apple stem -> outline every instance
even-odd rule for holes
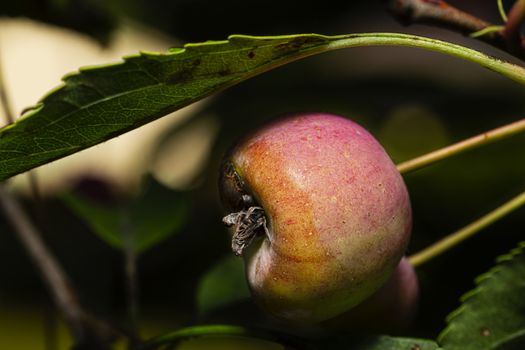
[[[525,204],[525,191],[494,210],[475,221],[435,243],[417,253],[409,257],[409,261],[414,267],[418,267],[438,256],[485,228],[494,223]]]
[[[487,144],[512,136],[521,132],[525,131],[525,118],[506,125],[483,133],[429,153],[407,161],[398,164],[397,167],[400,173],[405,174],[433,164],[444,159]]]
[[[236,256],[241,256],[243,252],[252,242],[257,235],[261,234],[260,228],[262,227],[267,236],[269,235],[267,224],[266,216],[263,208],[256,206],[252,206],[245,210],[243,210],[226,215],[222,220],[226,226],[234,228],[234,233],[232,239],[232,250]]]

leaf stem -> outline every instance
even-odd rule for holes
[[[409,257],[409,261],[414,267],[418,267],[445,252],[485,228],[494,223],[525,204],[525,191],[520,194],[496,209],[468,225],[444,238],[419,252]]]
[[[503,22],[507,22],[508,18],[503,5],[503,1],[502,0],[498,0],[497,2],[498,6],[498,10],[501,18],[503,21]]]
[[[501,31],[504,27],[500,25],[493,25],[495,26],[490,26],[486,27],[480,31],[474,32],[468,35],[472,38],[476,38],[491,34],[497,32]]]
[[[462,46],[434,39],[398,33],[366,33],[332,36],[310,34],[258,37],[242,35],[232,35],[225,41],[188,44],[182,49],[172,50],[165,54],[143,53],[139,56],[128,57],[123,63],[86,69],[67,77],[63,86],[51,92],[39,101],[38,106],[11,125],[0,128],[0,180],[4,179],[46,163],[66,156],[107,140],[213,94],[222,91],[243,81],[289,63],[321,53],[355,47],[384,46],[396,46],[420,48],[467,60],[500,74],[525,86],[525,68]],[[124,79],[130,66],[141,65],[147,71],[155,66],[145,62],[157,62],[163,67],[175,67],[185,71],[189,56],[199,64],[199,73],[191,74],[181,82],[178,75],[155,76],[159,71],[151,72],[157,79],[143,81],[135,88],[126,88],[128,81]],[[145,94],[152,97],[162,91],[165,98],[153,107],[123,115],[113,113],[111,127],[95,124],[88,116],[101,108],[108,108],[116,103],[119,109],[133,109],[136,94]],[[112,92],[103,98],[92,95],[86,100],[78,96],[85,96],[78,90],[81,85],[99,84],[102,80],[92,80],[96,76],[112,80]],[[75,137],[79,132],[90,129],[89,137]],[[188,96],[179,92],[186,89],[192,90]],[[73,124],[75,132],[64,133]]]
[[[405,174],[433,164],[446,158],[460,154],[464,152],[514,135],[525,131],[525,118],[509,124],[483,133],[473,137],[464,140],[457,143],[437,150],[413,159],[398,164],[397,167],[401,174]]]
[[[326,37],[333,40],[324,47],[320,47],[319,51],[324,52],[332,50],[343,49],[355,47],[380,46],[390,46],[411,47],[423,49],[440,53],[459,58],[475,63],[481,66],[498,73],[525,86],[525,68],[521,66],[497,59],[475,50],[459,45],[435,39],[399,33],[364,33],[362,34],[355,34],[332,37]],[[313,55],[320,52],[313,50],[309,54],[300,56],[299,58]]]

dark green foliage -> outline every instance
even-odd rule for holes
[[[449,326],[440,334],[439,341],[444,349],[459,350],[525,349],[525,242],[522,243],[508,254],[498,258],[498,265],[485,274],[476,279],[477,288],[466,294],[462,298],[462,305],[448,317]]]
[[[209,270],[200,282],[197,292],[197,304],[199,312],[204,313],[219,307],[228,305],[230,303],[244,299],[249,297],[249,291],[244,273],[244,264],[242,259],[231,254],[221,260]]]
[[[140,350],[163,350],[174,349],[178,345],[188,341],[201,339],[205,344],[206,338],[213,342],[214,346],[220,347],[221,345],[228,344],[232,347],[241,340],[253,342],[249,345],[258,350],[262,340],[266,343],[263,349],[294,349],[317,350],[339,350],[343,349],[364,350],[436,350],[440,349],[435,342],[430,340],[384,336],[369,336],[363,337],[351,336],[329,337],[313,337],[309,339],[300,338],[278,332],[271,332],[262,330],[248,329],[236,326],[219,325],[211,326],[198,326],[182,329],[151,340]],[[195,346],[200,342],[194,342]]]
[[[144,187],[144,191],[136,198],[123,205],[118,204],[112,205],[99,203],[80,195],[68,193],[63,196],[65,203],[92,228],[93,232],[106,242],[116,248],[124,250],[128,247],[136,253],[140,253],[160,243],[168,237],[181,229],[186,219],[189,210],[187,197],[184,193],[170,190],[151,178]]]

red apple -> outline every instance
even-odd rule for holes
[[[266,310],[279,318],[302,322],[317,322],[331,318],[350,309],[377,291],[394,271],[405,251],[411,231],[411,211],[408,193],[402,178],[386,152],[372,135],[356,123],[343,117],[321,113],[311,113],[288,116],[261,128],[240,142],[226,155],[221,173],[220,186],[222,200],[230,213],[223,221],[233,227],[232,247],[235,253],[244,257],[248,282],[255,300]]]

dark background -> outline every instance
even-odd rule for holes
[[[398,162],[518,119],[525,114],[524,94],[521,86],[467,62],[420,50],[403,48],[358,48],[319,55],[291,64],[245,82],[220,94],[192,119],[172,132],[177,135],[209,112],[219,117],[220,131],[204,169],[187,190],[191,195],[191,215],[183,230],[143,255],[139,262],[141,315],[155,333],[182,326],[211,321],[256,324],[267,321],[249,299],[212,314],[197,316],[194,291],[202,275],[217,261],[229,253],[228,234],[219,222],[222,215],[216,188],[218,163],[228,146],[255,125],[281,114],[294,111],[323,111],[342,114],[359,122],[376,135],[394,160]],[[0,5],[0,13],[11,17],[24,16],[72,28],[93,37],[104,46],[111,42],[112,32],[123,18],[130,18],[185,42],[221,40],[234,33],[265,35],[301,33],[341,34],[358,32],[389,31],[414,33],[456,42],[505,58],[510,57],[485,45],[444,30],[422,26],[404,27],[391,18],[382,2],[298,1],[209,1],[201,0],[65,1],[59,7],[58,2],[21,0]],[[524,135],[515,137],[471,151],[405,177],[413,205],[414,227],[409,253],[413,253],[484,214],[525,189]],[[525,212],[522,208],[454,249],[418,269],[422,292],[420,312],[414,326],[402,335],[435,338],[444,325],[446,315],[459,305],[459,297],[474,286],[473,279],[490,268],[496,257],[507,252],[522,239]],[[81,292],[82,300],[98,312],[117,319],[122,318],[124,289],[120,253],[105,244],[57,198],[45,198],[44,236]],[[4,219],[0,216],[0,304],[15,310],[29,307],[37,314],[48,315],[48,296],[29,259]],[[495,1],[450,2],[489,21],[500,23]],[[112,193],[111,184],[86,178],[77,180],[88,193]],[[36,213],[33,200],[24,198],[30,213]]]

